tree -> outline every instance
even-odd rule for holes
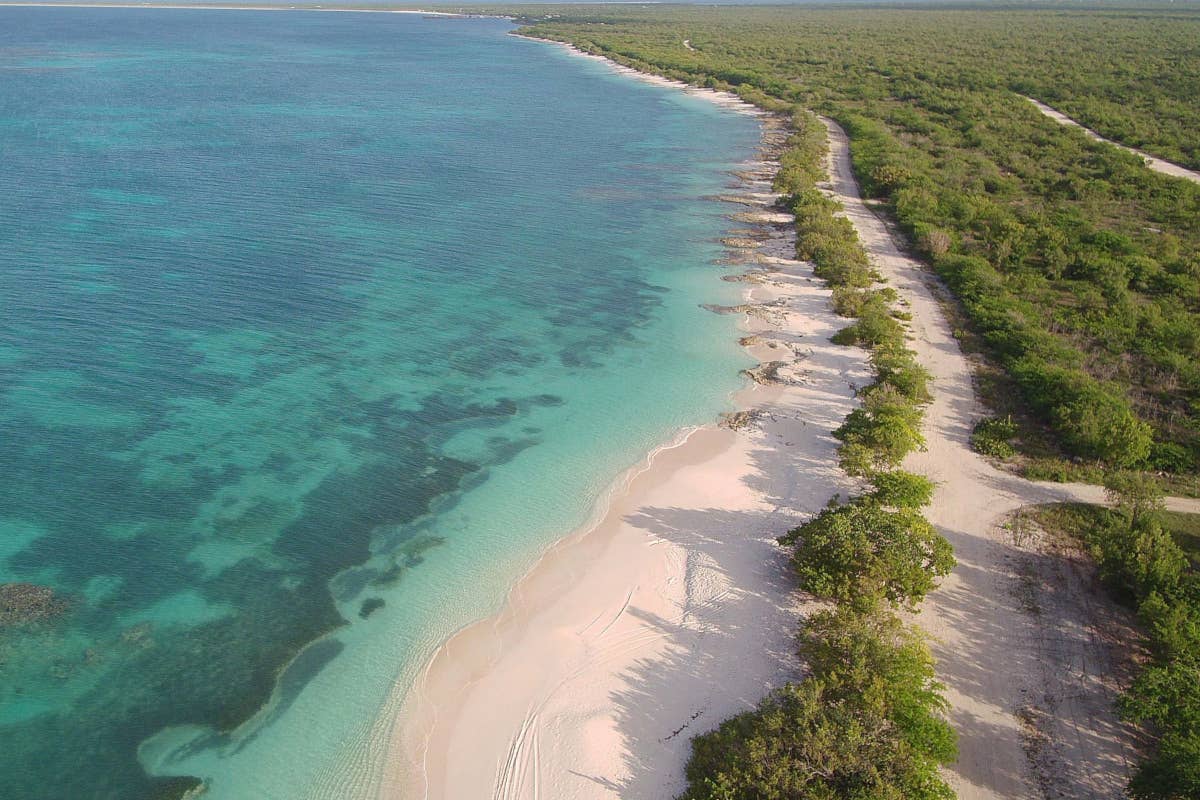
[[[694,738],[686,772],[690,787],[679,800],[948,800],[954,795],[938,773],[937,764],[912,747],[901,735],[901,729],[880,710],[852,700],[833,700],[825,683],[818,679],[808,679],[799,684],[790,684],[764,699],[757,709],[725,721],[717,730]]]
[[[1153,476],[1133,471],[1120,470],[1107,473],[1104,480],[1105,495],[1108,500],[1124,518],[1127,525],[1131,528],[1138,528],[1143,522],[1152,517],[1165,508],[1164,497],[1161,485]]]
[[[936,586],[937,579],[949,573],[955,563],[949,543],[913,508],[886,509],[869,496],[835,508],[827,509],[812,520],[788,533],[781,541],[795,546],[792,562],[804,590],[820,597],[840,601],[849,601],[861,596],[877,596],[895,604],[914,605]]]

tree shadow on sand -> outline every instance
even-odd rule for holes
[[[789,569],[785,550],[773,542],[780,520],[777,514],[655,507],[631,516],[628,521],[689,550],[687,580],[697,593],[676,622],[634,608],[629,611],[662,633],[668,645],[664,656],[639,661],[623,675],[624,687],[612,694],[619,730],[629,744],[625,749],[625,778],[612,789],[621,797],[668,800],[683,788],[682,774],[664,772],[664,764],[684,764],[693,735],[713,728],[724,718],[754,706],[771,688],[799,676],[800,666],[793,649],[799,598]],[[604,778],[583,776],[612,784]]]
[[[968,784],[996,791],[1033,780],[1038,784],[1026,788],[1046,797],[1121,797],[1140,744],[1137,730],[1118,719],[1114,705],[1121,687],[1127,683],[1137,650],[1132,614],[1107,598],[1088,559],[1047,551],[1036,541],[1019,545],[942,529],[957,551],[956,581],[930,595],[927,611],[956,636],[952,644],[935,640],[930,643],[939,665],[938,676],[959,699],[950,718],[960,737],[995,741],[1010,737],[1017,727],[1024,751],[1020,763],[1000,763],[997,751],[974,761],[962,759],[950,769]]]

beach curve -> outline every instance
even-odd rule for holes
[[[670,798],[682,790],[691,737],[752,706],[770,689],[799,674],[792,641],[801,603],[776,537],[824,506],[830,497],[853,487],[837,465],[834,430],[856,404],[855,389],[870,380],[865,351],[833,345],[828,339],[844,325],[830,307],[830,292],[804,262],[794,261],[794,227],[769,208],[774,163],[758,163],[735,208],[740,222],[760,217],[766,232],[757,247],[737,251],[748,264],[746,305],[727,310],[744,314],[745,344],[767,369],[739,395],[727,424],[702,426],[675,445],[660,449],[614,493],[599,523],[561,540],[516,584],[500,612],[460,631],[438,650],[414,688],[397,687],[400,711],[387,725],[386,759],[368,795],[383,798]],[[680,84],[612,64],[613,68],[642,80],[683,88]],[[745,105],[737,97],[686,87],[728,106]]]

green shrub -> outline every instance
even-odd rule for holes
[[[890,310],[883,304],[866,301],[858,310],[857,320],[831,338],[836,343],[846,345],[857,345],[872,349],[884,345],[895,345],[904,341],[904,331],[902,326],[892,315]]]
[[[1152,441],[1150,426],[1136,416],[1126,401],[1094,384],[1088,383],[1081,387],[1075,396],[1053,409],[1052,418],[1055,427],[1068,445],[1074,452],[1120,466],[1131,466],[1143,462],[1149,454]]]
[[[935,587],[938,579],[949,573],[955,564],[949,543],[913,508],[887,509],[871,498],[860,498],[845,505],[824,510],[818,516],[781,537],[781,543],[795,545],[792,562],[802,589],[818,597],[844,603],[864,597],[880,597],[892,603],[913,606]]]
[[[989,418],[981,420],[975,425],[971,438],[971,445],[976,452],[997,458],[1006,459],[1015,455],[1015,450],[1009,441],[1016,435],[1017,429],[1015,422],[1009,416],[1002,418]]]
[[[906,454],[924,445],[924,438],[920,431],[922,414],[919,406],[891,385],[874,385],[864,392],[862,405],[850,413],[843,424],[833,434],[844,443],[839,450],[843,468],[850,475],[863,476],[898,466]]]
[[[889,344],[873,348],[870,359],[878,384],[887,384],[914,403],[925,403],[931,401],[931,395],[928,387],[931,377],[928,371],[918,364],[912,352],[902,345]]]
[[[1118,470],[1107,473],[1103,481],[1106,498],[1123,518],[1126,526],[1130,528],[1137,528],[1146,521],[1154,520],[1165,507],[1163,488],[1154,477],[1141,472]]]
[[[875,489],[871,496],[874,500],[882,505],[900,508],[918,508],[928,505],[932,500],[935,485],[931,480],[924,476],[898,470],[879,473],[871,477],[871,482]]]
[[[861,703],[877,709],[897,724],[901,735],[915,750],[932,759],[944,763],[953,760],[956,754],[955,734],[940,715],[948,706],[941,695],[942,686],[935,679],[932,657],[919,631],[905,624],[892,612],[876,605],[859,608],[846,603],[833,610],[817,612],[810,616],[799,639],[799,654],[808,667],[811,675],[825,683],[831,699]]]
[[[787,685],[762,701],[758,708],[723,722],[717,730],[697,737],[692,742],[692,754],[685,769],[689,787],[679,800],[832,800],[852,797],[885,800],[951,800],[953,793],[938,773],[937,765],[902,738],[900,727],[877,710],[856,702],[831,700],[824,682],[810,678],[797,685]]]
[[[1124,572],[1134,592],[1141,598],[1157,592],[1171,593],[1178,585],[1189,565],[1188,558],[1171,535],[1159,522],[1151,520],[1133,530],[1129,546],[1124,555]]]
[[[1027,356],[1013,362],[1011,369],[1031,403],[1048,415],[1055,429],[1071,452],[1118,466],[1130,466],[1143,462],[1149,454],[1152,441],[1149,425],[1136,417],[1127,401],[1116,388],[1102,384],[1078,369],[1055,364],[1035,356]]]
[[[1128,795],[1136,800],[1178,800],[1200,797],[1200,733],[1176,733],[1172,731],[1165,734],[1159,744],[1158,752],[1140,764],[1128,788]],[[1193,682],[1200,681],[1200,674],[1194,672],[1186,677]]]
[[[1196,459],[1192,452],[1181,445],[1171,442],[1154,442],[1151,446],[1150,454],[1147,460],[1148,464],[1152,469],[1173,474],[1184,474],[1196,469]]]
[[[1123,715],[1135,721],[1154,724],[1162,733],[1157,751],[1140,765],[1129,787],[1130,796],[1139,800],[1174,800],[1197,797],[1200,790],[1200,605],[1195,598],[1181,602],[1169,601],[1154,593],[1142,604],[1141,615],[1150,625],[1153,662],[1138,675],[1129,690],[1122,696],[1120,705]]]
[[[819,119],[809,111],[801,111],[793,114],[792,133],[787,142],[787,148],[781,156],[774,182],[774,189],[782,194],[795,195],[813,188],[815,184],[824,178],[823,158],[828,149],[826,129]]]
[[[920,636],[891,613],[876,607],[861,612],[846,608],[813,614],[800,640],[800,653],[810,667],[809,676],[799,684],[790,684],[766,697],[757,708],[726,721],[715,731],[694,738],[686,772],[690,787],[680,800],[832,800],[836,798],[948,800],[954,796],[938,772],[938,765],[953,762],[957,750],[953,731],[942,716],[947,706],[934,675],[932,659]]]
[[[1070,464],[1060,459],[1046,458],[1032,459],[1024,466],[1021,472],[1022,476],[1032,481],[1044,481],[1062,483],[1070,481],[1072,476]]]

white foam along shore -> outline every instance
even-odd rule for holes
[[[845,323],[831,312],[829,291],[812,274],[810,264],[795,261],[793,227],[768,208],[774,163],[746,165],[755,174],[731,209],[743,223],[760,218],[769,236],[759,248],[745,248],[751,268],[744,325],[750,352],[771,368],[737,397],[741,426],[708,425],[656,453],[614,491],[598,523],[559,542],[516,584],[500,612],[460,631],[440,648],[414,687],[397,687],[399,714],[379,729],[389,738],[385,763],[369,794],[382,798],[671,798],[682,789],[691,736],[756,703],[767,690],[797,674],[793,645],[799,603],[778,536],[851,487],[838,466],[832,432],[855,405],[854,388],[870,380],[865,352],[828,341]],[[620,72],[760,114],[733,95],[697,89],[611,65]]]
[[[592,54],[568,43],[528,36],[517,33],[511,33],[515,37],[528,39],[561,47],[575,56],[588,59],[602,64],[614,72],[644,83],[673,88],[704,99],[726,108],[740,112],[757,116],[764,116],[765,112],[744,100],[735,93],[696,86],[661,76],[639,71],[616,62],[603,56]]]

